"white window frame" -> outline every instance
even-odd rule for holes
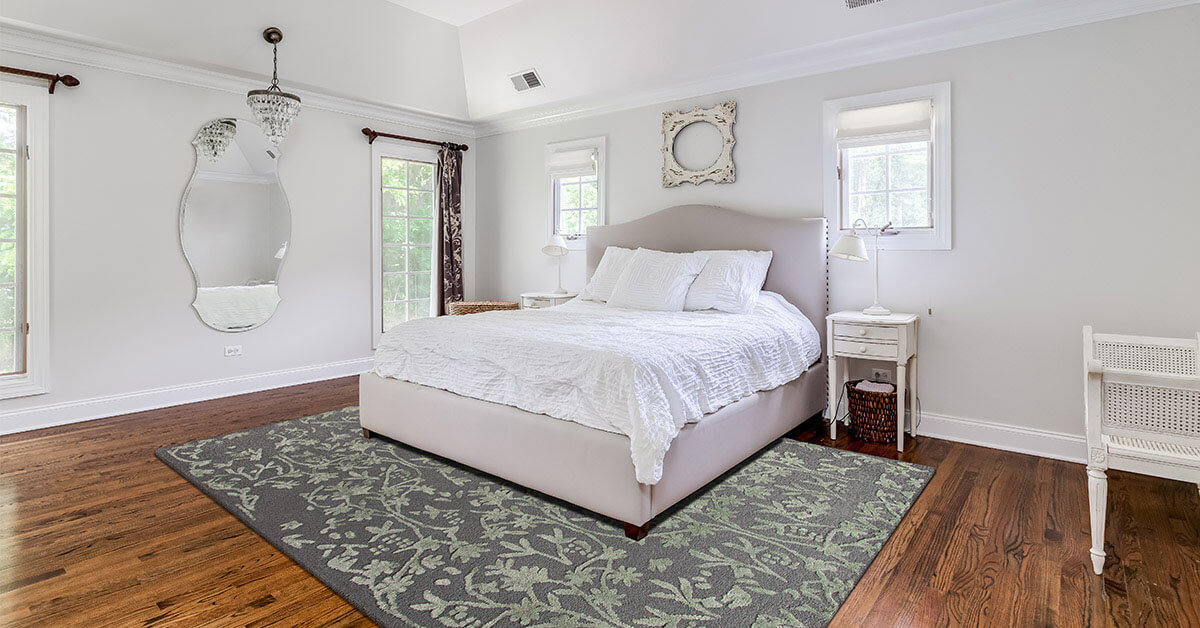
[[[839,235],[852,231],[851,226],[842,224],[842,210],[843,188],[838,176],[838,169],[842,161],[837,141],[837,115],[843,111],[923,100],[932,100],[933,118],[930,142],[930,187],[932,228],[901,228],[899,234],[879,239],[879,248],[886,250],[950,250],[952,246],[953,219],[952,204],[951,82],[933,84],[825,101],[823,111],[823,153],[824,213],[830,227],[833,242]],[[904,138],[898,138],[897,143],[903,142]]]
[[[433,163],[435,172],[433,226],[434,231],[431,276],[432,285],[430,295],[431,316],[436,316],[437,306],[441,299],[441,283],[438,270],[441,253],[441,212],[438,190],[440,174],[437,169],[438,153],[435,149],[410,146],[377,140],[372,145],[371,159],[372,233],[372,347],[376,349],[383,332],[382,251],[382,180],[381,159],[388,158]]]
[[[597,225],[607,225],[606,202],[606,137],[602,136],[547,144],[545,148],[545,160],[547,164],[554,153],[577,150],[592,149],[596,151],[597,159],[596,167],[598,202]],[[557,231],[558,205],[558,190],[557,177],[547,174],[549,218],[547,232],[547,240],[555,235]],[[567,249],[572,250],[586,250],[586,234],[579,237],[566,239]]]
[[[25,174],[25,255],[24,259],[25,291],[25,321],[28,326],[25,343],[25,372],[0,376],[0,400],[48,393],[50,388],[49,235],[49,94],[43,84],[37,86],[0,80],[0,101],[25,107],[25,140],[27,155]],[[18,145],[18,159],[22,149]]]

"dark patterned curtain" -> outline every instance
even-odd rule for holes
[[[441,255],[439,261],[439,274],[441,278],[441,299],[438,305],[438,315],[445,314],[447,303],[463,300],[462,249],[461,188],[462,152],[444,146],[439,152],[438,162],[439,170],[439,203],[441,215]]]

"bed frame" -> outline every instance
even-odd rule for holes
[[[662,480],[653,486],[636,482],[628,437],[504,405],[464,397],[450,392],[367,373],[360,377],[360,422],[365,436],[378,434],[475,468],[623,522],[627,536],[638,541],[647,534],[650,520],[825,408],[826,366],[822,358],[798,379],[774,389],[753,394],[684,427],[665,456]],[[715,249],[773,250],[774,255],[764,288],[782,295],[812,321],[824,343],[827,288],[825,219],[767,218],[706,205],[675,206],[627,223],[588,229],[587,274],[590,279],[607,246],[642,247],[675,252]]]

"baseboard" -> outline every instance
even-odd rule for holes
[[[370,369],[372,361],[370,357],[182,385],[31,407],[0,413],[0,435],[44,428],[201,401],[359,374]]]
[[[1031,428],[923,412],[918,429],[919,436],[926,436],[997,449],[1084,464],[1086,456],[1086,442],[1084,436]]]

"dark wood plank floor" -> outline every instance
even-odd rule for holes
[[[349,378],[0,437],[0,626],[212,625],[263,626],[371,625],[368,620],[156,459],[155,448],[355,404],[357,381]],[[835,618],[834,626],[1107,626],[1200,626],[1200,503],[1195,486],[1122,473],[1110,473],[1109,558],[1103,577],[1091,575],[1084,471],[1082,466],[920,437],[900,458],[938,468],[932,481]],[[793,434],[800,439],[895,459],[894,447],[825,439],[823,426],[811,421]]]

